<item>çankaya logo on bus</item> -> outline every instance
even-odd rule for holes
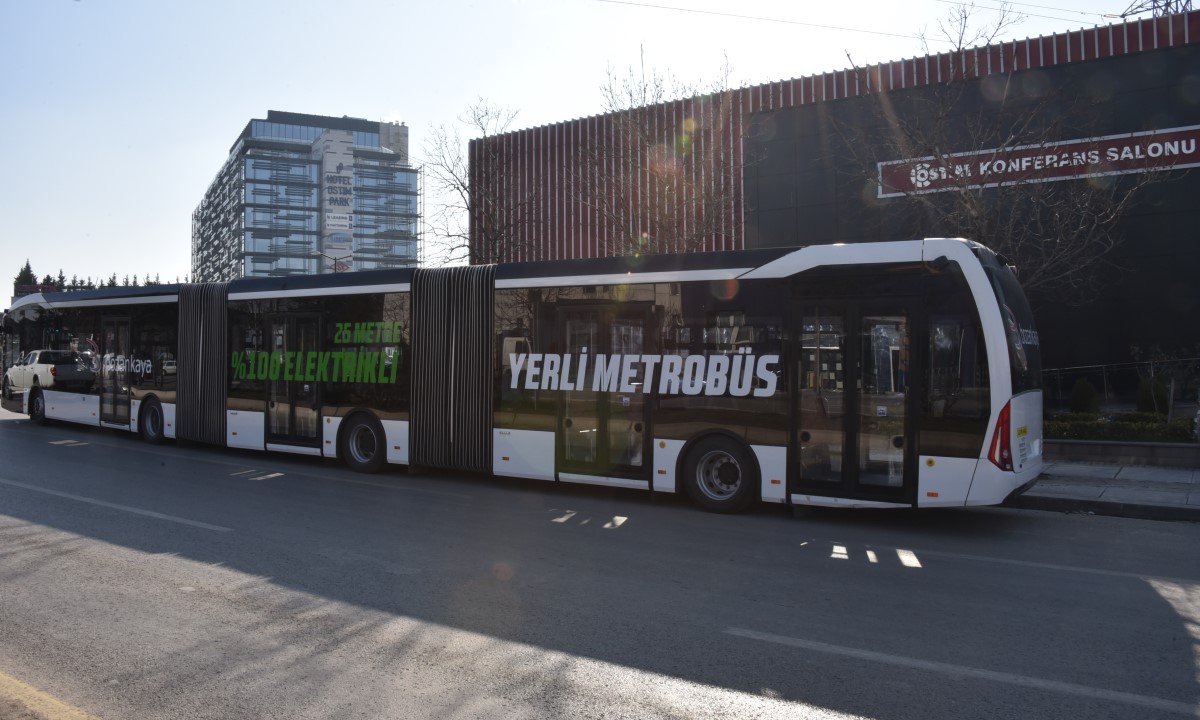
[[[103,357],[102,365],[105,372],[112,372],[123,373],[128,371],[136,375],[150,375],[153,371],[153,365],[151,360],[147,359],[128,358],[124,356],[114,356],[110,354]]]
[[[746,397],[769,397],[775,393],[777,382],[775,371],[780,359],[776,354],[757,356],[745,350],[733,355],[691,356],[630,354],[508,354],[512,371],[511,388],[533,390],[589,390],[598,392],[649,393],[657,387],[658,393],[669,394]]]

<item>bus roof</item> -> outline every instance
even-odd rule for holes
[[[659,282],[690,277],[701,279],[704,275],[725,270],[752,271],[803,249],[825,247],[818,245],[710,252],[623,256],[598,258],[504,263],[497,264],[495,278],[498,286],[517,287],[542,284],[522,281],[542,279],[580,284],[604,284],[624,281]],[[415,268],[399,268],[313,275],[296,275],[274,278],[239,278],[229,282],[229,294],[292,292],[343,287],[381,287],[411,284]],[[9,312],[10,316],[24,308],[66,306],[83,302],[128,301],[133,303],[174,302],[178,296],[181,284],[160,284],[32,294],[15,300]]]

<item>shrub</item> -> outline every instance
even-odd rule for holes
[[[1160,413],[1146,412],[1122,412],[1112,414],[1109,419],[1114,422],[1141,423],[1146,423],[1165,422],[1166,416]]]
[[[1075,413],[1069,412],[1067,413],[1059,413],[1047,416],[1046,421],[1054,421],[1062,423],[1087,422],[1097,422],[1101,420],[1096,413]]]
[[[1100,440],[1134,442],[1192,442],[1195,425],[1193,418],[1181,417],[1167,424],[1162,416],[1150,414],[1125,413],[1111,419],[1093,417],[1081,420],[1077,415],[1065,420],[1062,414],[1044,423],[1045,437],[1051,439]]]
[[[1196,436],[1196,423],[1193,418],[1183,417],[1177,417],[1167,426],[1167,433],[1169,441],[1178,442],[1190,442],[1194,440]]]
[[[1070,402],[1070,412],[1075,413],[1088,413],[1094,415],[1099,412],[1099,395],[1094,385],[1086,379],[1080,378],[1073,384]]]

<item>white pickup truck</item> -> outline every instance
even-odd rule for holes
[[[5,374],[2,383],[3,398],[11,399],[14,391],[24,391],[34,387],[48,388],[76,391],[86,391],[94,385],[95,374],[83,356],[76,352],[67,350],[35,350],[30,352],[9,368]]]

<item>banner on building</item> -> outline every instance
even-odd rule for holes
[[[1151,131],[950,154],[943,157],[928,157],[878,162],[878,197],[883,198],[966,189],[975,189],[1033,182],[1044,182],[1150,171],[1181,169],[1200,166],[1200,125]]]
[[[326,212],[324,215],[324,230],[331,232],[344,232],[353,230],[353,216],[349,213],[338,213]]]

